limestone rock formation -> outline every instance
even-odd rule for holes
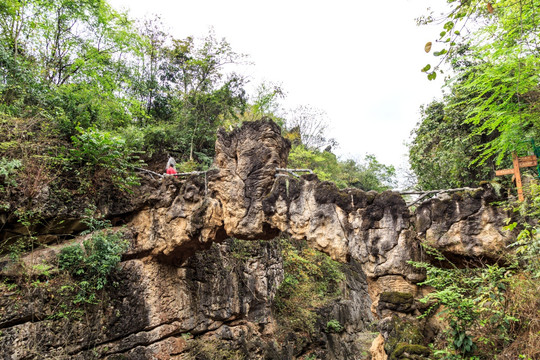
[[[277,176],[276,168],[285,167],[290,144],[281,137],[279,128],[272,121],[248,122],[230,133],[219,131],[214,164],[208,172],[183,179],[168,177],[161,180],[147,179],[133,196],[99,207],[103,214],[124,224],[130,247],[124,255],[117,281],[120,285],[108,292],[100,306],[88,308],[86,315],[74,322],[58,315],[59,297],[49,286],[26,287],[15,292],[3,291],[0,300],[0,354],[7,359],[59,358],[88,359],[183,359],[210,344],[223,354],[240,351],[249,359],[292,359],[306,353],[291,337],[278,337],[277,320],[272,311],[272,301],[283,278],[283,265],[278,243],[271,240],[280,234],[301,240],[346,265],[347,285],[344,297],[320,310],[321,330],[326,319],[336,319],[345,327],[341,333],[320,332],[319,338],[310,341],[320,348],[320,357],[327,359],[366,359],[373,339],[377,338],[372,351],[378,359],[385,359],[384,348],[389,355],[409,351],[422,357],[426,350],[421,344],[402,345],[402,328],[410,329],[405,319],[418,314],[414,300],[423,294],[416,284],[424,279],[424,273],[408,264],[423,259],[420,239],[457,256],[494,255],[509,237],[498,230],[504,215],[490,205],[493,194],[488,191],[441,200],[433,200],[420,206],[416,215],[412,215],[400,195],[393,192],[374,193],[354,189],[340,190],[332,183],[319,181],[314,174],[298,178]],[[44,261],[52,262],[65,243],[35,251],[21,260],[29,268]],[[232,249],[235,239],[261,240],[249,257],[239,260]],[[1,275],[12,282],[17,276],[17,268],[4,259]],[[381,336],[373,332],[372,323],[380,317],[385,317],[380,326]],[[60,283],[62,279],[56,277],[47,281]]]
[[[419,238],[424,242],[448,255],[451,259],[482,257],[488,259],[496,259],[506,250],[506,246],[515,238],[515,233],[508,231],[503,231],[506,219],[513,217],[510,212],[492,205],[496,201],[501,199],[491,187],[486,186],[476,191],[448,196],[442,199],[435,198],[421,204],[416,211],[416,228]]]

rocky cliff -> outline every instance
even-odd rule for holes
[[[425,290],[417,285],[425,275],[408,263],[426,259],[420,245],[422,241],[458,258],[494,258],[512,235],[501,231],[505,213],[490,205],[497,197],[490,188],[424,203],[412,215],[399,194],[393,192],[375,193],[354,189],[340,190],[332,183],[319,181],[315,175],[281,176],[277,169],[285,168],[290,146],[272,121],[247,122],[232,132],[219,131],[214,164],[208,172],[183,178],[146,179],[133,195],[118,197],[100,207],[101,213],[123,226],[122,231],[129,243],[113,285],[103,291],[98,305],[86,305],[76,318],[58,316],[67,303],[61,301],[62,275],[28,274],[38,265],[53,264],[64,242],[38,249],[14,262],[7,259],[2,260],[4,285],[0,302],[0,354],[6,359],[62,358],[85,359],[204,359],[209,358],[284,359],[305,358],[336,359],[370,359],[370,346],[375,358],[399,358],[408,354],[399,344],[412,342],[419,347],[407,349],[418,356],[426,356],[425,343],[434,331],[430,323],[415,320],[422,310],[417,300]],[[345,275],[341,295],[318,309],[317,331],[310,335],[282,331],[272,304],[285,275],[279,237],[300,241],[342,263]],[[252,241],[253,245],[239,256],[235,249],[236,241]],[[2,237],[17,231],[16,226],[5,223]],[[327,324],[332,319],[341,325],[340,331],[330,331]],[[82,229],[73,223],[69,230],[75,235]],[[71,242],[82,242],[85,236],[77,236]]]

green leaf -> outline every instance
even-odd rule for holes
[[[442,51],[437,51],[432,54],[435,56],[441,56],[447,53],[447,50],[445,49],[440,50]]]
[[[450,21],[446,23],[445,23],[443,27],[444,27],[444,29],[448,31],[452,29],[454,26],[454,22]]]
[[[431,65],[429,64],[428,64],[423,68],[421,70],[422,72],[426,72],[430,70],[431,69]]]

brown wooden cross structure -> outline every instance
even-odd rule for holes
[[[515,179],[518,195],[519,201],[524,201],[521,177],[520,168],[531,167],[536,167],[538,164],[538,160],[536,155],[532,155],[523,157],[518,157],[516,152],[513,152],[512,156],[513,160],[513,169],[508,169],[498,170],[495,172],[496,176],[513,175],[513,180]]]

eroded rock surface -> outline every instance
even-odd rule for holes
[[[121,285],[110,292],[100,308],[93,308],[74,325],[58,317],[58,295],[40,286],[15,293],[5,292],[0,300],[0,354],[7,359],[59,358],[90,359],[183,359],[199,338],[241,350],[247,359],[294,359],[306,350],[296,348],[296,341],[278,336],[272,301],[283,278],[283,266],[278,243],[270,240],[281,234],[302,240],[346,265],[347,287],[344,297],[320,310],[321,328],[326,320],[336,319],[345,327],[341,333],[320,332],[320,339],[311,339],[321,350],[320,357],[327,359],[367,359],[372,341],[376,338],[372,352],[379,358],[406,350],[424,354],[422,344],[402,344],[403,336],[390,325],[401,324],[409,330],[406,320],[419,314],[414,301],[423,291],[416,285],[425,275],[408,263],[424,259],[419,240],[457,256],[492,256],[511,238],[499,229],[505,215],[490,205],[495,195],[488,191],[456,196],[445,200],[435,199],[420,206],[416,215],[411,214],[400,195],[392,192],[376,193],[354,189],[338,190],[334,184],[320,181],[312,174],[298,178],[277,176],[276,168],[285,167],[290,145],[280,134],[280,129],[271,121],[247,122],[230,133],[219,131],[214,165],[206,174],[180,179],[169,177],[159,180],[146,180],[133,197],[99,208],[103,213],[126,224],[131,246],[125,254],[117,280]],[[233,239],[266,240],[241,261],[231,251]],[[35,252],[21,260],[29,267],[43,260],[52,261],[63,244]],[[381,324],[381,336],[373,332],[373,321],[385,317]],[[2,271],[4,277],[15,277],[14,268],[6,265]]]
[[[503,230],[506,218],[511,218],[511,213],[493,205],[493,202],[501,200],[492,187],[487,186],[476,191],[458,194],[432,199],[420,205],[417,210],[415,223],[419,239],[447,255],[453,260],[459,261],[468,258],[482,258],[494,260],[498,259],[502,252],[506,251],[506,246],[515,239],[515,233]]]

